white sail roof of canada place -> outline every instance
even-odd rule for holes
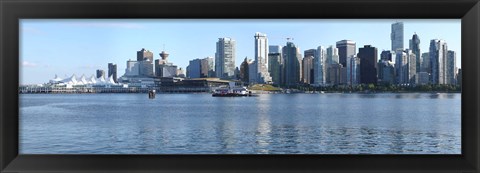
[[[95,78],[95,77],[93,74],[90,78],[86,78],[85,75],[78,77],[74,74],[73,75],[64,79],[60,78],[56,75],[54,76],[56,77],[48,81],[53,84],[66,85],[87,85],[91,84],[100,85],[115,85],[119,83],[115,83],[115,82],[112,77],[107,77],[106,80],[103,76],[99,78]]]

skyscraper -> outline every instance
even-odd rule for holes
[[[383,59],[381,59],[378,63],[378,82],[382,84],[394,84],[395,82],[395,72],[394,63],[391,61]]]
[[[429,52],[425,52],[427,53],[422,53],[421,58],[422,58],[421,63],[421,67],[420,72],[428,72],[426,73],[430,74],[432,73],[431,68],[430,59]]]
[[[99,69],[97,70],[96,71],[96,78],[100,78],[103,77],[104,79],[105,75],[105,71],[100,69]]]
[[[149,60],[151,61],[149,62],[153,62],[153,53],[150,51],[143,48],[139,51],[137,51],[137,61],[143,61],[148,59]]]
[[[415,32],[413,36],[409,43],[409,49],[415,54],[416,60],[416,68],[418,72],[420,71],[421,67],[421,60],[420,44],[420,40],[417,34]]]
[[[316,54],[314,58],[314,66],[313,64],[314,72],[314,84],[317,86],[325,86],[327,81],[327,76],[326,78],[327,72],[327,67],[328,67],[326,63],[326,52],[325,47],[321,46],[320,45],[317,49]]]
[[[396,55],[396,64],[395,62],[396,75],[397,83],[400,84],[415,84],[416,82],[416,73],[417,75],[416,66],[416,56],[411,50],[407,49],[405,50],[397,50]]]
[[[339,63],[339,56],[338,51],[339,49],[332,46],[329,46],[326,50],[326,63],[328,64],[332,64]],[[347,58],[349,57],[348,55]]]
[[[248,83],[249,81],[249,65],[252,63],[250,59],[249,61],[247,57],[246,56],[244,60],[241,64],[240,67],[240,80],[243,82]]]
[[[295,45],[295,44],[291,42],[287,42],[286,46],[283,47],[282,51],[284,59],[284,78],[285,83],[283,83],[287,86],[292,86],[297,85],[300,81],[301,77],[300,72],[301,74],[301,53],[300,55],[299,50]]]
[[[261,33],[257,32],[254,37],[255,39],[255,69],[253,69],[255,73],[253,74],[249,74],[251,83],[268,83],[272,81],[271,77],[268,71],[268,48],[269,48],[268,44],[268,40],[266,34]]]
[[[355,55],[354,55],[347,58],[347,65],[346,69],[347,77],[346,75],[347,80],[346,84],[351,85],[355,85],[359,84],[360,78],[360,59]]]
[[[283,48],[279,45],[269,45],[269,53],[281,53],[282,49]]]
[[[283,66],[283,61],[282,54],[280,53],[269,53],[269,71],[272,78],[272,82],[275,84],[280,85],[282,82],[282,78],[283,70],[282,72]]]
[[[377,84],[377,71],[378,53],[377,48],[373,47],[369,45],[365,45],[363,48],[359,48],[359,52],[357,56],[360,60],[360,82],[364,84]]]
[[[356,44],[354,41],[348,40],[341,40],[336,43],[336,48],[338,48],[339,64],[340,62],[343,66],[344,68],[346,65],[346,61],[347,57],[351,56],[356,54]]]
[[[304,53],[304,57],[306,57],[310,56],[315,57],[316,53],[317,50],[315,49],[307,49],[309,50],[305,50]]]
[[[140,65],[138,61],[136,61],[128,60],[126,64],[126,67],[125,76],[138,76],[139,74]]]
[[[456,83],[456,52],[454,51],[449,50],[447,55],[446,66],[446,84],[455,85]]]
[[[201,78],[201,60],[197,58],[198,59],[191,60],[189,61],[189,65],[187,67],[187,77],[190,78]]]
[[[432,84],[446,84],[446,73],[445,75],[446,70],[445,66],[446,62],[448,49],[447,47],[447,43],[443,40],[433,39],[430,43],[430,52],[429,52],[431,68],[432,73],[431,74],[432,80]]]
[[[146,77],[150,77],[154,76],[154,65],[152,61],[149,60],[151,59],[145,59],[147,60],[139,61],[138,60],[139,66],[139,74]]]
[[[116,84],[117,82],[117,65],[113,63],[108,63],[108,76],[109,78],[113,78],[113,80]]]
[[[215,63],[215,67],[216,77],[217,77],[225,79],[232,79],[234,76],[235,67],[236,49],[236,41],[230,38],[219,38],[219,39],[216,44]]]
[[[302,69],[303,73],[302,78],[303,83],[308,84],[313,84],[312,81],[314,80],[313,77],[314,76],[313,71],[314,71],[313,67],[313,63],[314,57],[310,55],[311,56],[304,57],[302,61]]]
[[[208,57],[201,59],[201,66],[200,77],[203,78],[210,77],[214,77],[214,69],[213,71],[214,65],[213,58],[211,57]]]
[[[391,48],[392,51],[403,50],[404,48],[404,27],[403,22],[396,22],[391,25]]]

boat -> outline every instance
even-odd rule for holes
[[[246,87],[224,87],[215,89],[212,95],[214,97],[252,97],[259,96],[251,93],[253,92],[249,91]]]
[[[154,99],[156,94],[156,92],[153,88],[153,90],[149,90],[148,95],[149,99]]]

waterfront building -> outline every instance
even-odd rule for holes
[[[170,63],[168,62],[168,58],[169,54],[167,52],[163,51],[159,54],[161,58],[162,59],[159,59],[155,60],[155,76],[158,77],[176,77],[177,71],[177,66],[172,63]]]
[[[326,56],[327,56],[326,52],[325,47],[321,46],[320,45],[317,49],[314,59],[313,67],[314,71],[314,75],[313,73],[314,78],[313,83],[314,81],[315,86],[325,86],[327,82],[327,75],[328,65],[326,62]]]
[[[282,82],[282,77],[283,61],[282,54],[280,53],[270,53],[268,54],[269,58],[269,72],[272,78],[272,80],[273,84],[280,85]]]
[[[339,63],[343,64],[342,65],[342,66],[346,66],[346,61],[347,57],[349,57],[353,55],[356,55],[356,44],[354,41],[348,40],[342,40],[337,42],[336,43],[336,47],[338,50]],[[334,63],[333,61],[332,63]]]
[[[403,22],[396,22],[391,25],[391,49],[392,51],[403,50],[404,48],[404,27]]]
[[[216,44],[215,63],[215,67],[216,77],[218,77],[224,79],[230,79],[234,77],[235,66],[236,50],[236,41],[231,38],[219,38]]]
[[[346,75],[347,73],[346,80],[347,80],[346,84],[349,85],[358,85],[360,82],[360,59],[355,55],[348,57],[347,60]]]
[[[251,60],[249,60],[248,69],[248,75],[249,73],[248,78],[248,80],[249,78],[248,83],[251,84],[250,81],[251,81],[250,78],[252,75],[249,74],[255,73],[254,72],[254,68],[256,64],[255,65],[255,61]]]
[[[431,69],[431,78],[432,84],[446,84],[446,65],[445,67],[448,51],[447,44],[444,40],[432,39],[430,43],[430,50],[429,52]]]
[[[241,65],[240,66],[240,80],[245,83],[249,83],[249,66],[252,62],[252,60],[248,60],[248,59],[246,56],[245,58]]]
[[[143,48],[139,51],[137,51],[137,61],[143,61],[148,59],[151,62],[153,62],[153,53],[150,51]]]
[[[268,70],[269,65],[268,64],[268,48],[269,48],[268,44],[268,40],[266,34],[261,33],[257,32],[254,37],[255,45],[255,63],[254,70],[253,68],[254,73],[250,74],[249,81],[250,79],[250,83],[261,83],[259,84],[267,83],[271,83],[272,81],[270,74]]]
[[[411,40],[409,42],[409,49],[415,54],[416,60],[416,67],[417,71],[421,71],[421,63],[422,57],[421,59],[420,44],[420,40],[417,34],[415,32]]]
[[[330,80],[326,82],[330,85],[337,85],[341,84],[341,79],[343,66],[339,63],[335,63],[337,64],[330,64],[328,69],[329,73],[328,72],[329,76],[328,78]]]
[[[378,63],[378,83],[383,84],[394,84],[395,82],[395,70],[394,63],[391,61],[383,59],[381,59]]]
[[[186,76],[184,70],[181,68],[177,69],[177,71],[176,76],[181,78],[185,78]]]
[[[420,85],[425,85],[430,83],[430,74],[426,72],[418,72],[417,75],[417,83],[415,84]]]
[[[314,78],[313,80],[314,75],[314,71],[313,66],[314,57],[310,55],[311,56],[304,57],[302,61],[302,69],[303,73],[302,78],[303,83],[308,84],[313,84]]]
[[[405,50],[397,50],[396,56],[396,61],[395,65],[396,71],[397,84],[404,84],[406,85],[415,84],[417,80],[415,79],[417,71],[416,70],[416,59],[415,55],[411,50],[407,49]]]
[[[456,83],[456,52],[451,50],[449,50],[447,54],[446,65],[446,84],[455,85]]]
[[[283,53],[282,57],[284,57],[284,81],[285,81],[284,85],[289,86],[295,86],[300,82],[301,76],[301,55],[299,51],[299,49],[295,44],[291,42],[287,42],[286,46],[283,47],[282,52]]]
[[[370,45],[365,45],[364,47],[359,49],[359,53],[357,55],[361,62],[360,63],[360,82],[363,84],[377,84],[377,71],[378,53],[377,48],[373,47]]]
[[[339,49],[332,46],[329,46],[326,50],[326,64],[334,64],[339,63],[339,56],[338,51]],[[347,57],[347,58],[351,56],[352,55],[348,56]]]
[[[105,71],[100,69],[97,69],[96,72],[96,77],[98,78],[105,77]]]
[[[154,65],[152,61],[149,60],[151,59],[145,59],[147,60],[139,61],[138,60],[139,66],[139,73],[141,76],[148,77],[153,77],[154,75]]]
[[[117,65],[113,63],[108,63],[108,78],[112,78],[115,83],[117,83]]]
[[[421,59],[421,65],[420,72],[426,72],[430,74],[432,73],[431,68],[429,52],[425,52],[427,53],[422,53],[421,57],[422,61]]]
[[[187,67],[187,78],[200,78],[202,77],[201,73],[202,65],[201,60],[197,58],[198,59],[191,60],[189,61],[189,65]]]
[[[214,65],[213,58],[211,57],[207,57],[202,59],[201,60],[201,68],[200,77],[202,78],[211,77],[215,77],[214,74]]]
[[[380,60],[383,61],[388,61],[393,62],[393,57],[395,57],[395,52],[393,51],[387,50],[385,50],[381,52]]]
[[[138,61],[128,60],[126,64],[125,75],[126,76],[137,76],[141,73],[139,73],[140,67],[140,63]]]

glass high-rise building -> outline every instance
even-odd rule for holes
[[[344,68],[346,65],[347,56],[348,57],[349,57],[353,55],[356,55],[356,44],[354,41],[348,40],[343,40],[336,42],[336,47],[338,50],[339,63],[343,65]],[[333,64],[335,63],[333,62],[332,62]]]
[[[236,41],[231,38],[226,37],[228,38],[219,38],[216,44],[215,63],[215,67],[216,77],[224,79],[230,79],[234,78],[235,65],[236,51]]]
[[[308,84],[313,84],[314,78],[313,80],[314,74],[313,63],[314,57],[310,55],[303,58],[302,63],[302,79],[303,83]]]
[[[269,63],[270,69],[269,67],[269,72],[272,78],[272,82],[275,84],[279,85],[282,84],[282,77],[283,71],[282,73],[283,65],[283,61],[282,54],[280,53],[269,53]]]
[[[187,67],[187,77],[190,78],[200,78],[201,76],[201,64],[202,64],[200,59],[189,60],[189,65]]]
[[[294,86],[300,83],[301,75],[301,55],[299,51],[299,49],[295,44],[291,42],[287,42],[286,46],[284,46],[282,50],[284,61],[284,81],[284,85],[289,86]]]
[[[316,86],[325,86],[327,81],[327,69],[328,65],[326,63],[326,52],[325,47],[321,46],[320,45],[317,49],[316,54],[314,58],[314,66],[313,64],[314,72],[314,81],[313,81]]]
[[[456,83],[456,52],[454,51],[449,50],[447,54],[446,67],[446,84],[455,85]]]
[[[108,76],[109,78],[113,78],[113,80],[116,84],[117,82],[117,65],[113,63],[108,63]]]
[[[362,48],[359,48],[359,52],[357,56],[360,60],[360,82],[364,84],[377,84],[377,71],[378,53],[377,48],[373,47],[370,45],[366,45]]]
[[[126,64],[125,76],[137,76],[139,75],[140,65],[138,61],[128,60]]]
[[[104,79],[105,75],[105,71],[100,69],[99,69],[97,70],[96,71],[96,78],[102,78],[103,77]]]
[[[360,80],[360,59],[355,55],[354,55],[347,58],[347,64],[346,69],[347,77],[346,75],[347,81],[345,82],[349,85],[358,85]]]
[[[261,33],[257,32],[254,37],[255,45],[255,66],[253,70],[255,74],[249,74],[250,76],[250,83],[270,83],[272,80],[268,70],[268,55],[269,51],[268,40],[266,34]]]
[[[392,51],[403,50],[404,48],[404,27],[403,22],[396,22],[391,25],[391,49]]]
[[[384,61],[388,61],[393,62],[393,57],[395,57],[395,52],[393,52],[395,51],[385,50],[381,52],[380,60]]]
[[[429,54],[430,58],[431,70],[432,71],[431,76],[431,80],[432,84],[446,84],[446,70],[445,66],[447,57],[448,50],[447,43],[443,40],[434,39],[430,41],[430,48]]]
[[[420,40],[417,34],[415,32],[411,40],[409,42],[409,49],[415,54],[416,58],[416,67],[417,71],[420,71],[421,67],[421,63],[422,57],[421,59],[420,44]]]

